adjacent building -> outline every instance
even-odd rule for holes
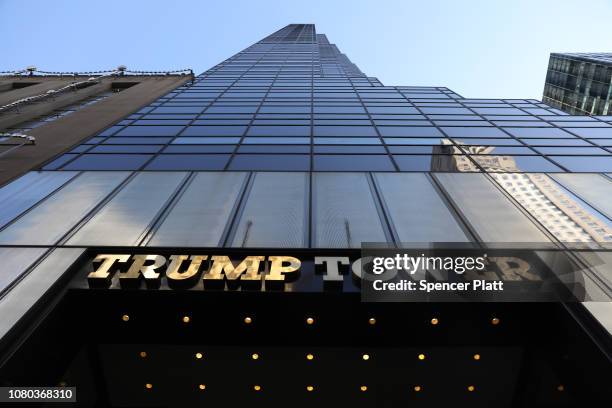
[[[13,132],[41,132],[79,115],[81,119],[47,135],[61,145],[25,165],[19,157],[20,177],[0,188],[0,316],[0,384],[76,386],[80,405],[117,407],[255,405],[439,406],[502,407],[604,406],[610,402],[610,299],[612,289],[610,246],[612,222],[612,118],[570,114],[534,99],[469,99],[445,87],[391,86],[365,74],[310,24],[290,24],[187,82],[169,78],[164,93],[121,102],[120,110],[104,117],[133,86],[43,126],[12,123]],[[590,253],[570,256],[580,273],[551,274],[580,294],[576,302],[462,302],[360,302],[364,242],[401,246],[406,243],[437,247],[447,243],[486,248],[490,245],[567,250],[583,245]]]
[[[612,53],[551,53],[546,78],[543,97],[543,102],[548,104],[572,115],[610,115],[612,111],[610,104],[612,93]]]
[[[54,72],[40,71],[35,66],[19,71],[6,73],[0,77],[0,184],[4,184],[29,170],[39,168],[42,164],[59,154],[69,151],[87,138],[123,118],[134,110],[155,100],[192,78],[191,70],[171,72],[133,72],[122,66],[114,70],[99,72]]]

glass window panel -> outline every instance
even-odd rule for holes
[[[294,145],[241,145],[238,150],[238,153],[303,153],[307,154],[310,153],[310,146]]]
[[[310,113],[311,111],[310,106],[271,106],[267,105],[260,108],[259,113]]]
[[[561,129],[555,128],[503,128],[509,133],[516,137],[523,138],[574,138],[574,136],[568,133]]]
[[[313,225],[314,247],[323,248],[359,248],[362,242],[387,242],[387,238],[365,173],[313,173]]]
[[[193,107],[183,106],[178,107],[170,106],[165,106],[159,107],[151,111],[151,112],[156,114],[163,113],[201,113],[205,106],[191,106]]]
[[[494,176],[501,186],[511,195],[560,242],[612,242],[612,222],[602,216],[573,194],[543,174],[535,174],[513,174],[501,176]]]
[[[189,125],[189,119],[146,119],[144,120],[138,120],[134,122],[134,125],[154,125],[158,126],[167,125]]]
[[[434,146],[428,146],[422,145],[424,146],[388,146],[390,153],[405,154],[432,154],[435,149],[440,147]]]
[[[444,136],[434,127],[416,127],[384,126],[378,126],[378,130],[382,136],[414,137],[437,137]]]
[[[99,136],[109,136],[115,133],[119,130],[123,128],[123,126],[112,126],[99,133]]]
[[[173,146],[168,146],[164,149],[164,153],[232,153],[236,147],[233,145],[171,145]]]
[[[365,113],[364,107],[354,106],[319,106],[315,105],[313,109],[314,109],[314,113],[330,113],[334,114],[345,113]],[[382,108],[369,108],[370,112],[374,112],[371,110],[379,110]],[[402,108],[406,111],[403,113],[411,113],[409,112],[405,112],[412,108]]]
[[[144,236],[155,217],[178,188],[186,173],[180,172],[143,172],[138,174],[125,186],[67,241],[68,245],[99,246],[136,246]]]
[[[245,126],[189,126],[181,134],[181,136],[242,136],[247,127]]]
[[[368,106],[368,112],[375,114],[391,114],[395,113],[400,114],[416,114],[420,113],[416,108],[407,106],[399,106],[395,107],[391,106]]]
[[[600,211],[609,218],[612,219],[612,182],[603,176],[598,174],[579,174],[564,173],[551,175],[551,177],[578,196]]]
[[[577,135],[586,138],[612,138],[612,127],[608,128],[572,128],[568,130]]]
[[[147,246],[193,246],[214,247],[222,245],[220,241],[238,198],[240,192],[246,179],[246,173],[232,172],[219,173],[215,172],[203,172],[197,174],[191,181],[149,242]]]
[[[594,147],[536,147],[535,150],[543,154],[572,155],[609,155],[609,153],[604,150],[600,148]]]
[[[481,115],[525,115],[525,112],[519,109],[513,108],[473,108],[474,111]]]
[[[433,122],[438,126],[456,126],[479,127],[489,127],[493,126],[488,122],[483,120],[471,120],[467,121],[451,120],[437,120]]]
[[[45,253],[49,248],[0,248],[0,256],[3,261],[2,269],[2,273],[0,273],[0,294],[18,277],[23,273]]]
[[[245,137],[242,143],[245,144],[310,144],[310,137]]]
[[[471,138],[469,137],[492,138],[506,138],[510,137],[499,129],[494,127],[443,127],[441,128],[448,136],[452,137]]]
[[[545,234],[534,224],[499,190],[483,174],[473,173],[438,173],[433,176],[438,180],[449,195],[458,210],[470,224],[483,242],[520,242],[524,243],[537,242],[550,242]]]
[[[536,153],[532,150],[527,147],[516,147],[508,146],[510,147],[502,146],[489,146],[493,149],[487,152],[482,152],[482,154],[493,155],[505,154],[512,155],[535,155]],[[462,149],[468,153],[470,153],[469,148],[465,147]]]
[[[47,196],[73,178],[78,173],[74,172],[30,172],[6,185],[0,189],[0,207],[2,210],[0,213],[0,228]]]
[[[79,156],[76,154],[65,154],[61,156],[42,167],[42,170],[55,170],[59,168],[65,164],[66,163]]]
[[[469,241],[459,224],[427,176],[421,173],[376,173],[375,177],[392,224],[401,242],[419,242],[423,243],[434,242],[464,242]]]
[[[396,169],[387,155],[314,155],[313,162],[314,171],[392,171]]]
[[[139,144],[143,145],[154,144],[165,144],[169,142],[173,138],[167,137],[113,137],[101,142],[104,144]]]
[[[206,110],[205,114],[218,113],[255,113],[257,110],[257,106],[211,106]]]
[[[543,157],[537,156],[512,156],[506,155],[502,156],[490,155],[471,155],[470,157],[488,171],[497,172],[495,171],[510,172],[516,171],[529,172],[554,172],[565,171]]]
[[[465,108],[451,108],[425,107],[421,107],[421,111],[426,114],[438,114],[442,115],[451,114],[459,114],[468,115],[473,113],[469,109]]]
[[[233,119],[229,118],[227,119],[214,119],[196,120],[191,124],[194,125],[210,126],[215,125],[248,125],[251,121],[248,119]]]
[[[375,128],[371,126],[314,126],[314,136],[377,136]]]
[[[443,140],[449,140],[444,138],[440,139],[441,138],[384,138],[385,144],[396,145],[441,145]]]
[[[153,156],[145,154],[83,154],[73,161],[62,167],[66,170],[136,170],[140,168]]]
[[[178,137],[172,141],[172,144],[184,145],[187,144],[234,144],[239,143],[240,139],[239,137]]]
[[[307,225],[309,177],[308,173],[256,173],[254,181],[238,223],[231,246],[238,247],[304,248],[307,244]]]
[[[232,160],[229,167],[230,170],[259,170],[263,171],[267,170],[292,171],[307,171],[310,167],[310,157],[307,155],[294,154],[288,155],[277,154],[279,155],[263,154],[236,154]]]
[[[574,138],[576,139],[521,139],[522,142],[530,146],[593,146],[586,141],[580,139]]]
[[[492,146],[522,146],[521,142],[517,140],[509,138],[490,139],[486,138],[473,138],[465,139],[453,139],[456,143],[468,145],[473,146],[483,146],[487,145]]]
[[[161,154],[156,157],[146,166],[146,170],[223,170],[230,157],[230,154]]]
[[[247,134],[249,136],[310,136],[310,126],[251,126]]]
[[[92,153],[155,153],[159,151],[164,146],[160,145],[100,145],[96,146],[89,151]]]
[[[393,157],[398,166],[401,171],[428,171],[438,169],[447,169],[449,166],[454,167],[454,161],[459,160],[467,156],[453,155],[399,155],[395,154]],[[474,169],[475,171],[479,171],[478,169]]]
[[[23,216],[0,232],[0,244],[22,245],[53,245],[71,229],[128,176],[128,172],[87,172],[80,175]]]
[[[362,153],[385,154],[386,152],[384,146],[351,146],[315,145],[314,148],[314,153]]]
[[[381,144],[380,138],[358,137],[360,138],[343,137],[315,137],[312,141],[316,144],[351,144],[372,145],[376,145]]]
[[[116,134],[116,136],[131,136],[129,137],[142,136],[148,137],[155,136],[174,136],[178,134],[183,128],[183,126],[128,126]]]
[[[16,285],[0,300],[0,314],[2,317],[0,320],[0,338],[5,338],[5,336],[26,313],[46,294],[53,284],[55,284],[60,277],[65,276],[65,272],[78,258],[82,254],[84,250],[79,248],[59,248],[54,250],[37,265]]]
[[[549,156],[547,157],[572,172],[612,172],[612,156],[578,156],[580,157],[572,156]]]

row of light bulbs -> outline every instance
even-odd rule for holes
[[[315,325],[315,319],[310,316],[305,317],[305,323],[308,325]],[[243,320],[244,323],[248,325],[253,324],[254,320],[251,316],[246,316]],[[191,323],[191,316],[186,315],[181,318],[181,321],[186,324]],[[494,317],[489,320],[492,325],[500,325],[500,318]],[[441,322],[437,317],[433,317],[430,321],[430,325],[437,325]],[[370,317],[367,324],[374,325],[378,322],[375,317]],[[130,320],[130,316],[127,314],[123,314],[121,318],[123,322],[127,322]]]
[[[254,392],[259,392],[263,390],[263,386],[256,384],[252,388]],[[307,392],[311,392],[315,391],[315,385],[306,385],[305,389]],[[473,385],[468,385],[465,389],[469,392],[474,392],[477,388]],[[368,391],[368,385],[359,385],[359,391],[364,392]],[[423,390],[423,387],[420,385],[416,385],[412,388],[415,392],[419,392]],[[149,390],[153,390],[153,383],[145,383],[145,389]],[[206,384],[198,384],[198,389],[203,391],[207,388]],[[558,388],[560,392],[561,391],[560,387]]]
[[[204,358],[204,354],[200,352],[196,352],[194,356],[196,360],[200,360]],[[251,360],[259,360],[261,356],[257,353],[253,353],[251,356]],[[314,356],[311,352],[305,355],[306,359],[310,361],[314,360]],[[362,354],[361,358],[365,361],[370,360],[370,354]],[[426,360],[426,355],[422,353],[417,355],[418,360]],[[146,358],[148,355],[146,351],[141,351],[138,355],[142,358]],[[473,359],[477,361],[481,359],[481,354],[474,354]]]

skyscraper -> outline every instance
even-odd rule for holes
[[[610,115],[612,111],[610,104],[612,96],[612,53],[551,53],[547,73],[544,90],[543,101],[551,106],[558,108],[572,115]]]
[[[570,115],[535,100],[467,99],[444,87],[387,86],[365,74],[310,24],[288,25],[40,166],[0,189],[0,254],[9,262],[0,286],[0,378],[8,385],[75,385],[85,406],[186,406],[248,403],[257,405],[343,403],[358,406],[398,405],[413,402],[428,406],[452,403],[461,406],[564,406],[588,401],[609,402],[610,336],[606,328],[612,284],[609,263],[612,180],[605,172],[612,171],[612,119]],[[584,299],[601,301],[587,307],[579,302],[505,303],[434,302],[380,303],[360,302],[364,242],[479,245],[508,243],[568,249],[572,244],[586,244],[601,262],[594,266],[573,258],[584,270],[576,287]]]

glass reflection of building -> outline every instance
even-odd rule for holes
[[[580,243],[593,242],[612,243],[612,230],[610,220],[593,210],[581,200],[562,187],[552,176],[539,173],[523,173],[512,156],[496,154],[494,146],[482,146],[466,145],[457,140],[453,142],[447,139],[443,139],[438,151],[441,153],[436,161],[432,161],[432,171],[448,171],[471,172],[485,171],[509,194],[556,238],[562,242],[575,242]],[[469,158],[463,154],[469,153]]]
[[[0,253],[10,263],[0,277],[0,338],[21,329],[40,300],[62,289],[75,264],[92,254],[120,250],[130,253],[157,251],[235,253],[297,254],[310,261],[319,254],[359,257],[362,242],[542,243],[564,247],[566,241],[592,242],[601,251],[609,240],[612,215],[612,118],[571,115],[533,99],[471,99],[444,87],[390,86],[365,74],[310,24],[294,24],[284,27],[126,117],[0,189]],[[129,292],[76,290],[70,310],[79,317],[77,326],[62,318],[62,330],[51,331],[48,336],[70,333],[72,343],[83,338],[82,324],[105,340],[88,339],[86,358],[98,359],[95,383],[111,384],[103,395],[117,406],[150,406],[165,395],[164,406],[198,406],[188,398],[213,398],[210,406],[248,404],[314,403],[303,395],[308,384],[321,401],[373,407],[380,396],[400,407],[421,396],[424,406],[486,406],[525,402],[522,406],[557,406],[609,390],[602,352],[592,335],[609,336],[602,326],[611,310],[598,309],[594,319],[581,305],[541,304],[383,304],[378,309],[360,301],[358,292],[327,293],[314,274],[304,277],[316,289],[307,293],[286,293],[177,291],[153,304],[168,292],[151,290]],[[585,273],[589,292],[608,300],[612,291],[609,267]],[[14,364],[0,367],[12,376],[26,365],[16,358],[30,349],[16,347]],[[80,365],[48,364],[71,369],[68,382],[89,378]],[[194,364],[193,356],[207,346],[203,364]],[[36,360],[41,364],[62,353],[54,351]],[[304,356],[314,354],[316,365],[306,367]],[[460,368],[462,377],[439,375]],[[159,344],[176,334],[177,344]],[[314,316],[315,324],[304,323],[306,316]],[[373,356],[365,367],[363,353]],[[353,284],[347,272],[344,286]],[[232,377],[231,384],[215,382]],[[253,353],[263,356],[254,363]]]

